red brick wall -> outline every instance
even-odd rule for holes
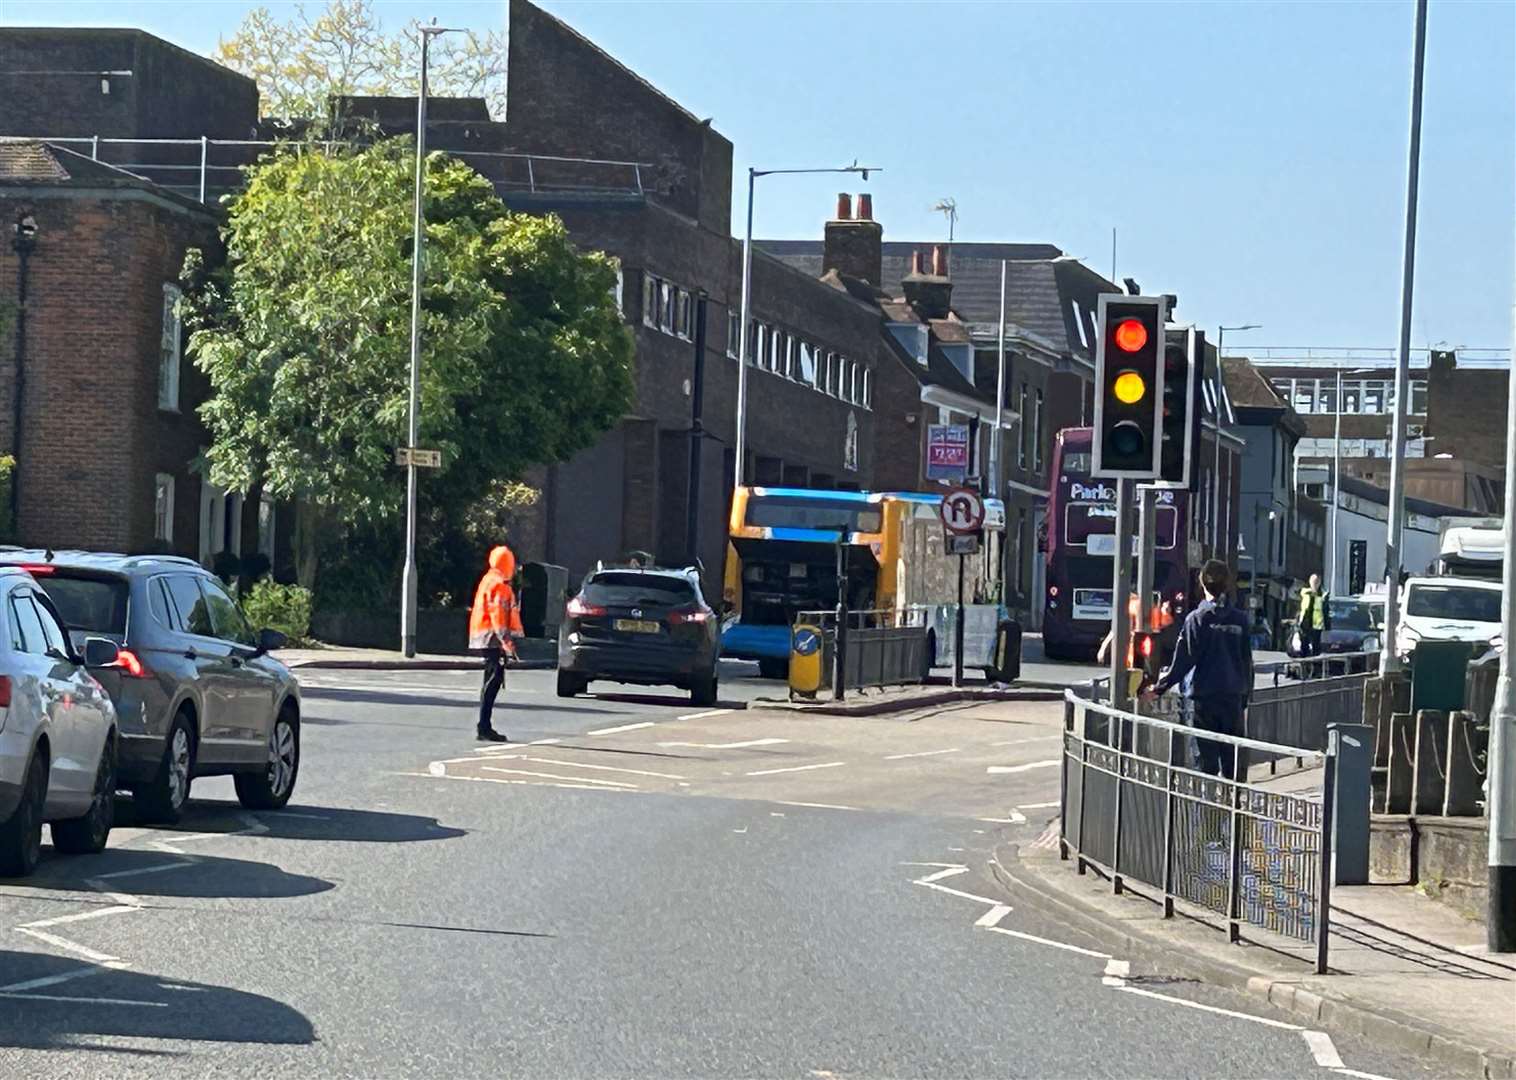
[[[207,383],[185,359],[180,372],[181,413],[165,413],[156,408],[163,283],[176,281],[186,246],[214,244],[217,230],[208,215],[137,197],[134,191],[95,193],[37,190],[27,198],[0,194],[0,219],[11,221],[25,209],[38,222],[37,246],[30,259],[22,454],[18,466],[20,488],[19,536],[23,544],[122,550],[147,549],[153,542],[155,473],[164,472],[176,476],[174,549],[192,556],[198,553],[199,482],[189,466],[208,439],[193,410],[205,398]],[[13,327],[0,349],[0,453],[11,451],[16,350]],[[0,251],[0,296],[15,299],[19,258],[7,243]]]

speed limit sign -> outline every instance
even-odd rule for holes
[[[969,488],[954,488],[943,497],[939,512],[944,526],[950,532],[957,534],[970,534],[978,531],[982,528],[985,517],[985,508],[983,500],[979,493]]]

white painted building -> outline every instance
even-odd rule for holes
[[[1388,529],[1388,491],[1346,474],[1341,481],[1340,505],[1337,509],[1335,553],[1332,548],[1333,493],[1329,466],[1301,466],[1297,471],[1297,484],[1314,492],[1320,490],[1327,507],[1327,587],[1333,595],[1348,595],[1354,591],[1352,573],[1355,563],[1355,544],[1364,566],[1362,579],[1367,586],[1384,582],[1386,547]],[[1442,518],[1467,516],[1468,511],[1407,496],[1402,565],[1411,574],[1427,573],[1439,557]]]

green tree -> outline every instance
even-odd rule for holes
[[[323,12],[313,17],[299,4],[292,18],[280,22],[263,6],[249,12],[234,35],[219,40],[214,59],[256,80],[264,115],[289,119],[325,119],[330,95],[416,95],[419,63],[418,22],[413,21],[397,34],[387,31],[371,0],[330,0]],[[441,34],[432,44],[428,78],[432,94],[484,97],[496,118],[504,116],[506,45],[503,32]]]
[[[185,272],[190,357],[210,377],[212,396],[199,410],[214,439],[207,455],[212,481],[232,491],[264,490],[296,504],[297,578],[312,588],[322,542],[358,526],[380,526],[400,515],[405,474],[393,464],[394,449],[407,441],[413,154],[410,139],[395,139],[361,150],[327,154],[287,149],[250,170],[244,190],[228,204],[225,264],[209,273],[199,252],[190,252]],[[484,178],[456,160],[435,153],[427,158],[421,372],[422,445],[442,449],[444,469],[422,473],[425,508],[432,516],[463,521],[477,498],[521,477],[529,466],[566,459],[619,421],[632,400],[631,339],[614,302],[615,261],[602,253],[577,251],[558,218],[511,213]]]

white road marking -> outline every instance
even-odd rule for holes
[[[686,721],[713,717],[728,714],[734,710],[723,708],[710,710],[679,716],[676,719],[680,721]]]
[[[1021,824],[1026,822],[1026,817],[1017,811],[1014,810],[1009,812],[1009,816],[1005,818],[979,818],[978,820],[989,823],[1006,824]]]
[[[625,782],[581,777],[488,766],[483,766],[486,771],[582,784],[587,785],[602,785],[610,787],[636,789],[636,785]]]
[[[748,831],[746,827],[732,829],[732,832],[736,834],[746,834],[747,830]]]
[[[680,775],[594,764],[572,762],[558,759],[544,759],[532,757],[522,757],[521,760],[534,763],[568,767],[591,770],[608,771],[674,780],[681,780],[686,779]]]
[[[1062,735],[1050,735],[1046,736],[1023,738],[993,743],[992,746],[1001,746],[1022,745],[1031,743],[1061,739]]]
[[[645,721],[588,731],[586,734],[590,736],[600,736],[647,728],[654,726],[654,721]]]
[[[1060,759],[1046,760],[1011,766],[989,766],[986,771],[990,774],[1013,774],[1025,772],[1037,769],[1056,767],[1060,764]]]
[[[277,820],[290,819],[325,821],[331,820],[331,816],[305,813],[296,813],[283,810],[271,811],[275,816]]]
[[[1120,991],[1167,1002],[1189,1008],[1253,1022],[1283,1030],[1296,1031],[1304,1031],[1301,1026],[1245,1013],[1239,1012],[1184,999],[1129,985],[1123,985],[1116,988]]]
[[[191,864],[191,860],[185,859],[178,861],[110,872],[103,874],[97,875],[97,880],[109,880],[127,877],[156,873],[183,867]]]
[[[1318,1067],[1330,1069],[1342,1069],[1344,1064],[1331,1038],[1326,1032],[1310,1030],[1305,1030],[1300,1033],[1307,1045]]]
[[[41,929],[49,927],[99,918],[114,914],[141,910],[139,906],[132,904],[120,904],[32,922],[14,928],[18,930]]]
[[[992,906],[996,906],[1000,904],[998,900],[966,892],[933,882],[919,880],[912,883],[931,889]]]
[[[531,746],[554,745],[560,743],[563,739],[556,737],[544,738],[531,741],[523,745]]]
[[[1010,913],[1012,909],[1009,905],[997,904],[978,919],[974,925],[980,928],[993,928],[1006,915]]]
[[[840,761],[753,771],[744,774],[749,777],[770,775],[831,768],[843,766],[847,763]]]
[[[10,994],[53,986],[80,978],[95,976],[109,971],[125,969],[129,966],[125,961],[116,960],[106,963],[92,965],[53,975],[40,977],[6,985],[0,987],[0,994]]]
[[[1376,1074],[1369,1073],[1345,1067],[1332,1070],[1339,1075],[1359,1078],[1359,1080],[1389,1080],[1389,1078]]]
[[[1017,808],[1020,810],[1036,810],[1054,808],[1060,807],[1061,803],[1057,800],[1048,802],[1029,804],[1022,804]]]
[[[898,760],[912,758],[941,755],[960,752],[961,748],[948,748],[935,750],[889,755],[885,756],[883,760]]]
[[[1019,939],[1099,959],[1109,959],[1109,954],[1038,936],[1023,932],[996,926],[989,928],[991,932],[999,933]]]
[[[467,776],[447,774],[440,777],[433,777],[426,773],[414,772],[397,772],[390,775],[432,779],[438,778],[456,781],[559,788],[567,789],[616,793],[640,792],[640,789],[633,787],[610,787],[600,786],[582,780],[576,783],[562,783],[475,776]]]
[[[902,862],[898,865],[916,867],[949,868],[966,868],[965,864],[957,863],[931,862]]]
[[[18,926],[17,931],[64,950],[75,953],[94,963],[102,965],[113,962],[119,962],[120,958],[91,949],[69,939],[40,930]]]
[[[795,807],[851,811],[859,811],[860,808],[836,804],[828,804],[813,802],[787,801],[779,800],[777,804]]]
[[[0,993],[0,997],[11,999],[114,1006],[166,1007],[168,1003],[162,1002],[96,997],[77,997],[56,995],[25,993]]]
[[[938,871],[917,880],[915,884],[925,884],[969,872],[969,867],[961,865],[955,865]]]
[[[435,761],[428,764],[428,771],[431,776],[446,776],[446,766],[443,762]]]
[[[1112,958],[1107,961],[1104,972],[1104,975],[1124,979],[1129,977],[1130,973],[1130,962],[1125,960],[1120,960]]]
[[[785,817],[785,814],[781,812],[770,812],[770,817],[778,817],[782,818]]]
[[[759,739],[720,743],[675,742],[677,741],[660,742],[656,745],[666,748],[732,749],[737,749],[788,743],[789,740],[781,738],[761,738]]]

